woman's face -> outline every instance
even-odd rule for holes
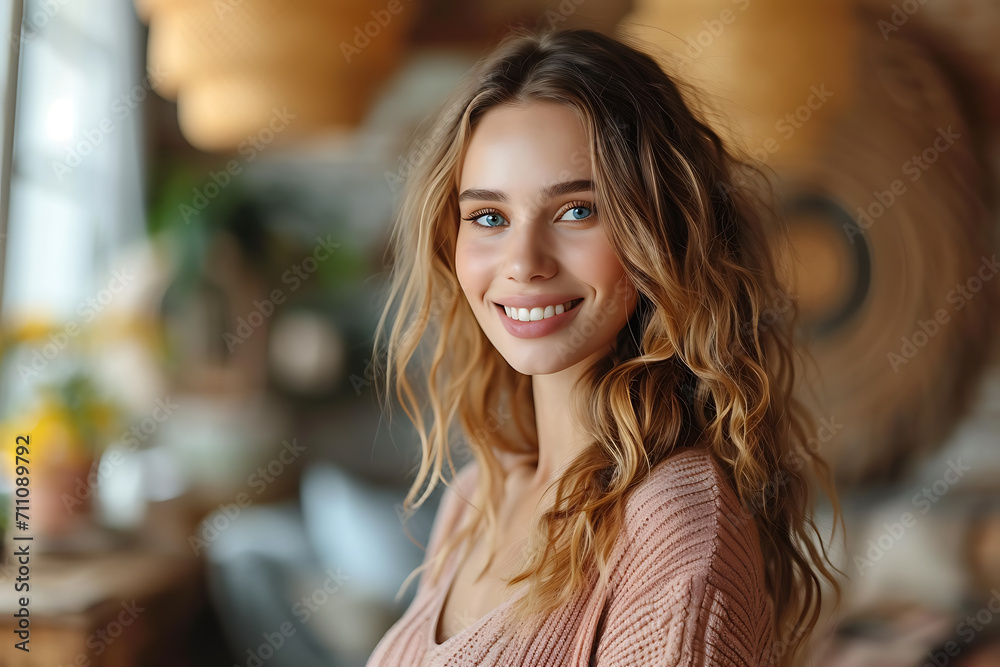
[[[635,307],[636,293],[608,242],[591,182],[591,158],[584,127],[572,109],[554,103],[532,102],[525,105],[494,107],[481,117],[472,134],[461,169],[459,192],[460,217],[456,251],[457,278],[483,331],[505,359],[518,372],[531,375],[553,373],[605,355]]]

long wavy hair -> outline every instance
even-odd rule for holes
[[[565,470],[556,484],[554,505],[534,527],[518,573],[507,582],[529,586],[511,610],[520,621],[542,618],[584,586],[594,569],[604,578],[629,494],[656,465],[683,447],[705,447],[722,466],[758,533],[773,605],[776,640],[772,664],[793,664],[821,615],[822,577],[841,595],[823,540],[811,516],[814,490],[821,485],[831,502],[835,519],[842,516],[829,468],[809,445],[809,417],[794,395],[796,307],[779,281],[773,248],[780,225],[773,185],[765,170],[726,144],[695,109],[696,93],[640,48],[595,31],[580,29],[534,31],[517,27],[463,78],[430,126],[424,125],[404,171],[405,191],[389,243],[391,266],[387,300],[375,332],[376,385],[387,410],[392,393],[416,427],[423,448],[415,479],[403,505],[411,511],[425,502],[439,482],[449,485],[456,474],[452,448],[456,425],[481,474],[471,502],[479,510],[403,583],[427,567],[435,581],[452,551],[476,535],[486,535],[493,553],[497,510],[505,477],[501,454],[538,455],[531,378],[514,370],[484,335],[458,283],[454,259],[459,220],[458,174],[473,128],[485,112],[500,105],[545,101],[569,106],[584,123],[590,147],[596,203],[611,246],[638,292],[637,306],[606,357],[591,365],[575,388],[577,418],[593,442]]]

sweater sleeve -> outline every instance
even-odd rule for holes
[[[720,492],[719,479],[710,475],[700,480],[690,476],[670,481],[674,491],[637,498],[632,521],[626,528],[629,540],[619,567],[619,578],[607,603],[591,666],[598,667],[625,667],[631,665],[694,667],[754,667],[767,663],[772,640],[770,598],[763,583],[763,564],[752,523],[746,525],[725,521],[726,512],[732,512],[732,499]]]
[[[748,613],[732,595],[703,579],[691,579],[656,590],[649,590],[637,595],[621,613],[608,617],[593,665],[597,667],[626,667],[636,665],[683,667],[755,667],[766,663],[765,656],[769,631],[763,623],[747,625]]]
[[[477,468],[475,462],[470,462],[459,470],[450,486],[445,488],[437,508],[423,559],[424,564],[430,561],[437,553],[447,535],[456,528],[466,503],[466,499],[470,498],[473,491],[477,473]],[[418,596],[429,584],[426,574],[430,571],[425,571],[420,578],[416,592]]]

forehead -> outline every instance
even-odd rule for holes
[[[474,128],[462,160],[459,182],[460,191],[472,187],[498,189],[514,193],[540,190],[547,185],[560,181],[591,178],[591,155],[586,131],[580,117],[569,107],[557,103],[533,101],[525,104],[494,107],[482,115]]]

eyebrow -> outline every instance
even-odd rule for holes
[[[573,193],[593,190],[593,182],[589,180],[575,180],[558,183],[547,187],[542,190],[542,196],[546,199]],[[459,196],[458,201],[475,200],[481,200],[508,203],[509,199],[505,192],[495,190],[475,188],[470,188],[462,192]]]

